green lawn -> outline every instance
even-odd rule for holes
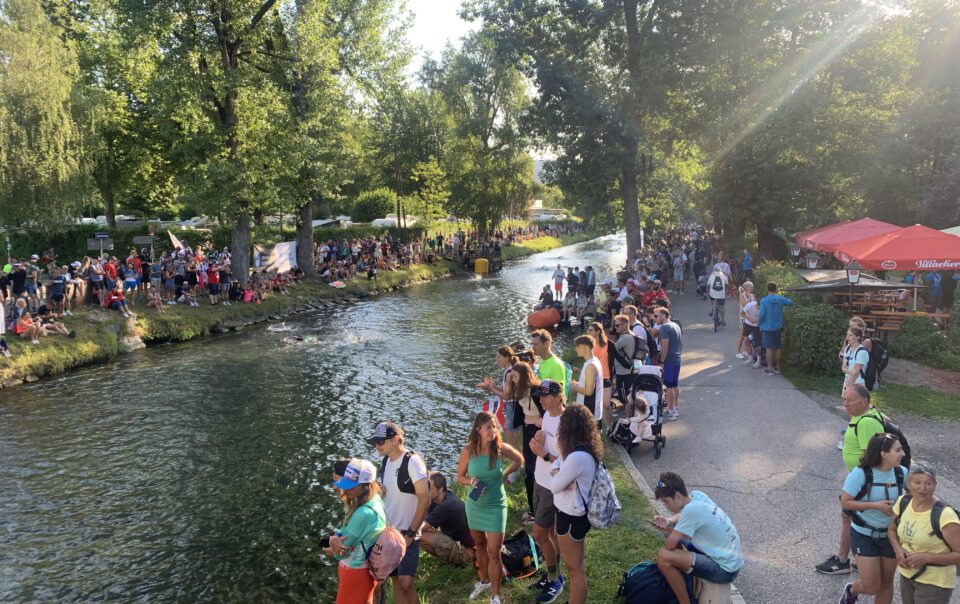
[[[613,602],[623,573],[639,561],[653,559],[662,542],[660,534],[650,528],[648,522],[655,514],[649,502],[636,486],[610,444],[605,455],[605,463],[615,482],[618,496],[623,506],[621,521],[615,528],[591,530],[586,539],[586,564],[589,588],[588,600],[592,602]],[[473,568],[460,569],[441,564],[434,558],[423,553],[418,577],[418,588],[421,602],[425,604],[438,604],[466,602],[477,576]],[[507,535],[512,535],[522,528],[532,534],[532,527],[522,527],[519,518],[526,506],[523,485],[518,483],[508,488],[509,517]],[[505,602],[533,601],[526,589],[530,579],[506,584],[500,595]]]
[[[945,393],[925,387],[909,386],[887,382],[883,382],[880,387],[871,393],[871,399],[878,407],[924,417],[960,420],[960,396]],[[818,392],[836,396],[839,404],[839,394],[841,379],[837,376],[805,373],[800,370],[784,366],[784,375],[800,390]]]
[[[552,237],[546,236],[524,241],[520,244],[505,246],[502,250],[502,257],[505,261],[532,254],[551,250],[560,247],[590,240],[599,236],[603,233],[593,232],[587,232],[570,235],[566,235],[559,237]]]

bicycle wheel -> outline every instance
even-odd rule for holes
[[[714,330],[715,334],[718,331],[720,323],[719,312],[716,308],[713,313],[714,325]]]

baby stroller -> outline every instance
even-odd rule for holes
[[[662,414],[664,410],[664,387],[662,379],[662,368],[657,366],[644,365],[639,368],[630,396],[639,410],[642,405],[646,407],[645,413],[635,411],[634,417],[618,419],[609,438],[625,447],[628,453],[641,441],[653,442],[654,448],[654,458],[659,459],[665,443],[665,438],[662,433]],[[635,403],[641,399],[640,405]]]

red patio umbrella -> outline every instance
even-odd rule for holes
[[[834,255],[846,264],[855,259],[867,270],[902,270],[906,271],[923,270],[960,270],[960,237],[919,225],[915,225],[895,231],[839,245]]]
[[[796,239],[801,246],[819,251],[836,251],[839,245],[899,230],[898,226],[869,218],[864,218],[859,220],[840,223],[809,233],[811,234],[801,233]]]

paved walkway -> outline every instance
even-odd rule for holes
[[[652,446],[643,443],[632,451],[632,459],[649,486],[655,484],[660,471],[675,471],[684,477],[689,488],[705,491],[735,520],[743,542],[747,563],[736,583],[748,604],[835,603],[848,576],[825,576],[814,572],[814,566],[836,551],[839,531],[837,498],[846,473],[837,446],[846,418],[841,409],[824,407],[796,389],[782,376],[767,376],[742,364],[734,355],[736,339],[735,300],[728,300],[728,326],[715,335],[706,303],[689,293],[673,296],[673,310],[684,326],[684,351],[681,377],[680,420],[664,425],[667,444],[660,461],[653,458]],[[939,477],[938,496],[949,502],[960,502],[960,487],[950,479]],[[907,432],[916,458],[924,458],[923,440]],[[950,601],[960,603],[960,593]],[[861,598],[860,602],[872,602],[872,598]]]

